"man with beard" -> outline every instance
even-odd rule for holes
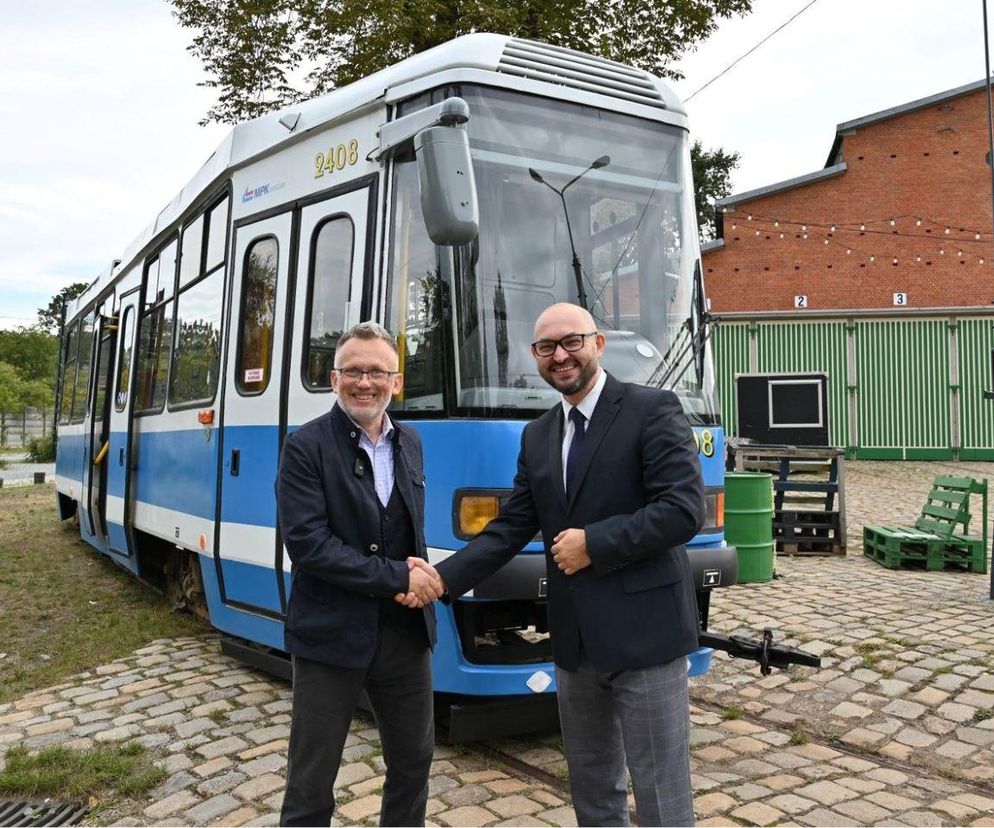
[[[289,434],[283,447],[276,487],[280,528],[292,565],[292,584],[285,627],[285,646],[293,662],[293,708],[285,795],[280,825],[328,826],[334,809],[333,787],[352,717],[362,691],[366,691],[379,727],[386,769],[380,825],[424,825],[434,738],[430,648],[435,642],[434,600],[443,591],[438,576],[428,563],[424,535],[424,481],[421,443],[416,432],[385,414],[392,396],[402,388],[396,343],[385,329],[373,323],[361,323],[343,334],[338,343],[331,380],[337,399],[330,411]]]
[[[561,403],[524,428],[513,492],[497,516],[464,549],[437,565],[452,601],[509,561],[540,529],[546,546],[548,611],[563,737],[575,811],[580,825],[629,825],[626,767],[631,774],[639,825],[692,825],[694,817],[689,764],[689,712],[686,656],[697,647],[698,615],[688,558],[683,544],[696,534],[703,522],[703,482],[692,433],[675,393],[619,382],[599,367],[606,342],[587,310],[571,304],[555,304],[544,311],[536,322],[532,352],[541,376],[564,396]]]

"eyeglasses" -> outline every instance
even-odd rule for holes
[[[391,377],[400,373],[399,371],[390,371],[379,369],[364,370],[352,367],[343,369],[335,368],[339,375],[345,377],[352,382],[359,382],[365,374],[373,384],[382,384],[388,381]]]
[[[553,355],[558,347],[562,347],[566,352],[576,352],[583,348],[586,338],[592,336],[596,336],[597,331],[589,333],[571,333],[557,340],[547,339],[541,339],[531,343],[531,347],[534,354],[540,357],[548,357]]]

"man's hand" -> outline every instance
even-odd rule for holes
[[[420,608],[440,597],[444,592],[444,584],[435,569],[426,561],[417,557],[409,557],[407,561],[409,572],[409,588],[407,593],[398,593],[395,597],[396,601],[410,608]]]
[[[559,569],[567,575],[571,575],[591,565],[592,562],[587,553],[585,530],[581,529],[571,528],[558,533],[550,550],[553,558]]]

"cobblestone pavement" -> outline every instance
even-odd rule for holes
[[[696,811],[700,825],[994,825],[994,604],[988,600],[989,576],[956,572],[888,571],[861,556],[859,538],[863,523],[908,523],[915,517],[936,474],[957,473],[994,478],[994,464],[860,463],[848,465],[849,556],[777,559],[777,580],[725,589],[712,602],[711,628],[725,632],[772,628],[778,641],[797,644],[823,656],[823,669],[794,668],[764,677],[751,664],[716,655],[711,673],[692,682],[692,755]],[[290,689],[219,654],[216,637],[159,642],[59,685],[0,706],[0,746],[86,745],[135,739],[148,746],[171,776],[146,799],[92,815],[93,824],[194,825],[275,825],[283,786],[290,707]],[[557,737],[548,735],[504,742],[500,750],[546,773],[529,775],[495,754],[438,746],[432,776],[428,818],[437,825],[575,825],[564,780],[564,763]],[[383,769],[376,729],[368,720],[356,719],[336,783],[341,823],[376,823]]]

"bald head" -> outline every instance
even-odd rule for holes
[[[577,305],[563,302],[551,305],[541,313],[535,324],[534,335],[535,339],[547,338],[540,332],[545,328],[549,327],[564,328],[572,332],[585,333],[596,331],[596,327],[592,315],[585,309]]]
[[[587,394],[596,382],[600,372],[600,361],[606,339],[597,329],[591,314],[582,307],[568,303],[556,303],[543,311],[536,322],[534,332],[536,346],[544,344],[545,348],[532,347],[540,375],[552,386],[566,397],[569,402],[575,405]],[[552,351],[543,356],[539,354],[551,347]]]

